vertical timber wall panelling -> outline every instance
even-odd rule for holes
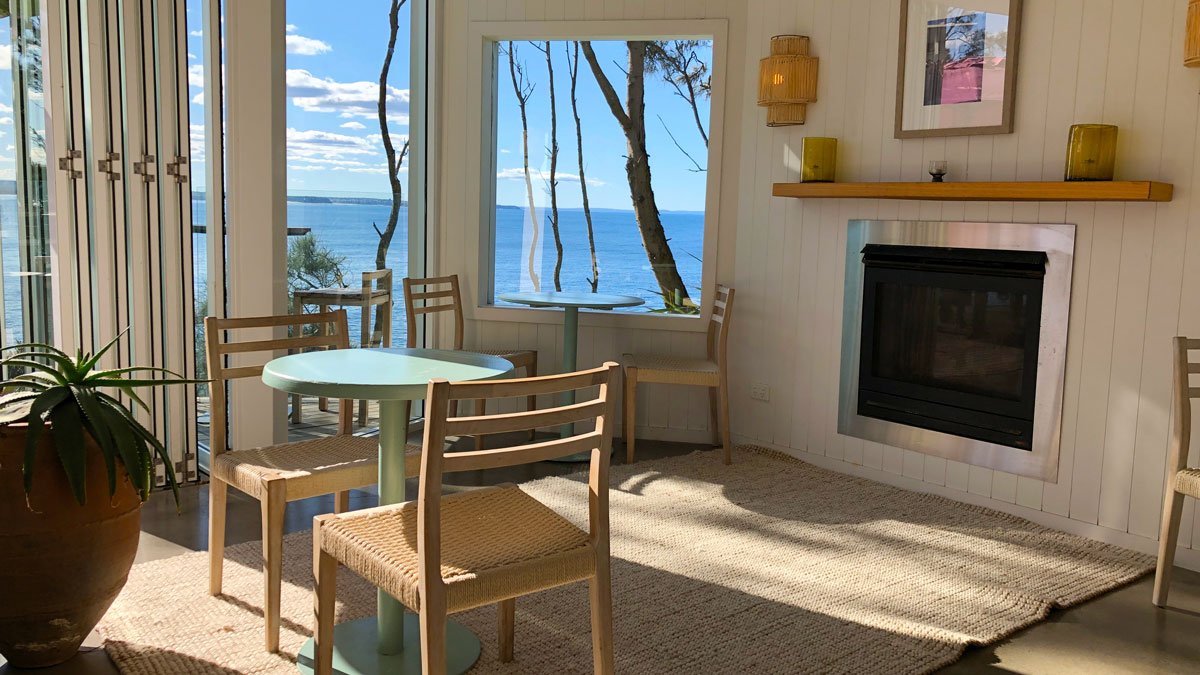
[[[742,101],[742,147],[726,149],[742,176],[734,283],[739,288],[741,340],[735,341],[733,393],[734,431],[740,439],[772,446],[824,466],[1019,514],[1040,522],[1150,552],[1154,550],[1163,491],[1170,394],[1169,337],[1178,334],[1200,335],[1200,303],[1189,302],[1180,290],[1200,286],[1200,200],[1192,200],[1200,181],[1196,150],[1200,77],[1180,64],[1186,3],[1164,0],[1052,0],[1025,3],[1014,134],[896,141],[893,136],[898,4],[892,0],[756,0],[748,3],[743,79],[751,82],[771,35],[788,32],[810,35],[822,68],[818,96],[805,126],[768,130],[750,95]],[[1076,223],[1077,227],[1059,482],[1052,484],[837,435],[836,418],[845,225],[850,218],[882,218]],[[1117,177],[1174,182],[1175,200],[1165,204],[1045,204],[787,200],[770,197],[772,181],[799,179],[796,163],[801,138],[809,134],[839,138],[838,181],[922,180],[929,159],[947,159],[950,180],[1061,180],[1068,126],[1079,121],[1120,125]],[[1188,499],[1179,564],[1200,569],[1200,524]],[[750,401],[747,391],[755,380],[771,385],[771,402]]]
[[[709,222],[719,225],[715,245],[706,248],[705,256],[716,256],[716,278],[725,284],[734,277],[734,255],[739,217],[737,209],[743,160],[740,154],[745,99],[754,94],[743,86],[747,48],[745,44],[747,5],[741,0],[451,0],[441,4],[442,42],[438,52],[443,75],[440,147],[441,181],[448,188],[441,193],[439,225],[429,230],[438,254],[430,259],[429,274],[460,274],[466,306],[478,305],[478,265],[466,244],[479,238],[479,227],[466,203],[477,198],[454,189],[468,172],[478,172],[482,162],[488,161],[478,142],[482,112],[446,102],[468,100],[468,59],[480,58],[478,45],[467,43],[472,21],[542,21],[720,19],[727,20],[727,74],[719,212],[709,214]],[[586,313],[581,317],[578,363],[582,367],[620,358],[623,353],[638,351],[673,352],[704,356],[704,332],[649,330],[627,327],[619,317],[603,317],[595,320]],[[654,395],[638,397],[638,437],[709,442],[708,400],[699,388],[664,385],[654,385]],[[535,322],[480,320],[472,318],[468,308],[466,346],[537,348],[542,371],[553,372],[561,360],[561,314],[556,311],[541,312]],[[747,319],[751,308],[739,306],[738,324]],[[734,327],[734,340],[750,335],[742,327]],[[444,338],[450,326],[444,322],[436,327]],[[625,139],[613,139],[623,148]],[[714,101],[713,121],[718,119]]]

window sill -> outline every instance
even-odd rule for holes
[[[595,310],[584,309],[579,312],[579,326],[681,332],[703,332],[707,330],[708,323],[706,315],[675,315]],[[563,308],[533,308],[482,306],[475,307],[467,320],[561,325],[563,321]]]

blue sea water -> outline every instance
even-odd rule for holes
[[[371,224],[385,226],[390,206],[383,204],[288,202],[288,227],[308,227],[322,244],[345,258],[342,266],[347,284],[353,285],[362,271],[373,269],[378,238]],[[592,215],[600,277],[599,291],[643,297],[648,304],[632,311],[644,312],[662,306],[632,210],[592,209]],[[529,290],[533,288],[525,272],[531,234],[526,208],[499,207],[496,214],[495,292]],[[696,212],[662,212],[662,220],[680,272],[694,300],[699,300],[702,266],[704,214]],[[564,251],[561,279],[563,290],[590,291],[591,262],[584,215],[582,209],[560,209],[560,229]],[[407,273],[407,209],[400,210],[400,223],[388,253],[388,264],[394,271],[397,294],[400,281]],[[543,290],[553,290],[553,272],[556,255],[553,237],[548,223],[544,221],[539,246],[541,257],[535,256]],[[204,293],[206,263],[204,235],[194,235],[196,293]],[[406,332],[402,309],[393,314],[393,344],[404,344]],[[193,203],[193,222],[203,223],[205,203],[200,199]],[[350,308],[350,325],[355,326],[359,320],[357,310]],[[448,242],[452,247],[466,242]]]

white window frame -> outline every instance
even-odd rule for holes
[[[561,310],[494,306],[494,263],[496,165],[496,121],[498,72],[495,45],[507,41],[712,39],[713,60],[701,284],[703,305],[700,316],[620,312],[581,312],[580,324],[586,326],[702,332],[707,329],[716,281],[724,118],[726,95],[728,21],[724,19],[695,19],[691,20],[609,21],[476,21],[469,24],[468,49],[478,49],[477,57],[468,57],[466,110],[479,112],[474,122],[468,118],[468,136],[478,131],[478,142],[468,139],[468,159],[481,169],[477,173],[466,171],[463,185],[467,223],[478,223],[478,236],[463,242],[464,263],[474,261],[478,269],[477,303],[468,303],[465,313],[470,320],[555,324],[561,323]]]

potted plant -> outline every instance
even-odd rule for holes
[[[161,459],[178,507],[178,487],[172,464],[162,442],[136,418],[126,405],[146,406],[138,391],[148,387],[193,382],[164,369],[138,366],[114,369],[100,369],[99,360],[121,339],[120,335],[95,354],[77,353],[74,357],[46,344],[23,344],[0,350],[9,354],[0,363],[10,378],[0,383],[4,395],[0,396],[0,652],[14,667],[43,667],[69,660],[123,588],[136,553],[140,530],[140,507],[154,485],[154,457]]]

